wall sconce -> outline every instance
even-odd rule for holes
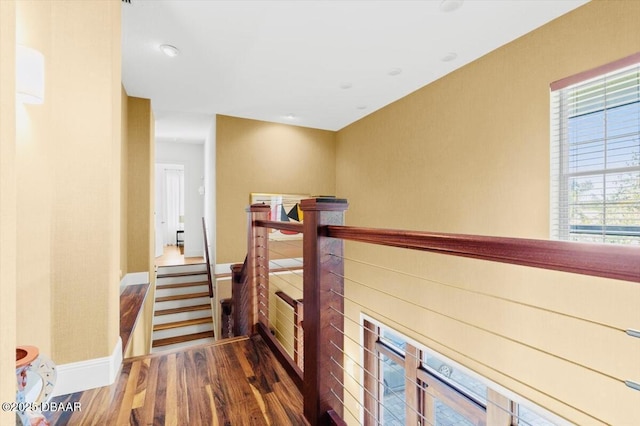
[[[25,46],[17,45],[16,48],[16,95],[19,102],[30,104],[42,104],[44,101],[44,57],[42,53],[34,49]]]

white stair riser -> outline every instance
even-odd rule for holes
[[[208,292],[208,285],[196,285],[198,286],[193,286],[174,288],[168,288],[164,289],[158,288],[156,290],[156,297],[161,297],[177,295],[190,294],[195,293]]]
[[[157,340],[166,338],[186,335],[190,334],[194,334],[213,330],[213,326],[212,322],[208,322],[210,323],[199,324],[163,330],[155,331],[153,333],[153,340]]]
[[[192,319],[205,318],[212,318],[212,313],[210,309],[206,310],[181,312],[167,315],[162,315],[154,317],[154,324],[162,324]]]
[[[159,302],[155,302],[155,309],[156,311],[168,309],[172,309],[204,304],[209,304],[210,300],[208,296],[207,297],[203,297],[188,299]]]
[[[156,283],[157,285],[168,284],[188,283],[193,282],[207,282],[207,274],[198,274],[196,275],[192,275],[172,277],[166,277],[162,278],[158,277]]]
[[[167,266],[158,267],[157,271],[158,275],[163,274],[171,273],[194,272],[201,272],[206,273],[206,265],[202,264],[193,264],[193,265]]]
[[[214,338],[205,338],[203,339],[199,339],[181,343],[178,343],[171,345],[156,347],[152,349],[152,353],[156,353],[169,350],[173,350],[193,346],[204,344],[212,343],[216,342]]]

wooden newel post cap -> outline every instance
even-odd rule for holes
[[[302,211],[344,211],[348,209],[348,200],[334,197],[325,196],[308,199],[302,200],[300,203],[300,207]]]
[[[272,209],[269,205],[262,203],[256,203],[258,204],[253,204],[249,206],[246,210],[246,212],[268,212]]]

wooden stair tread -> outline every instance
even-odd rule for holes
[[[198,293],[194,293],[177,295],[158,297],[156,298],[156,302],[162,302],[180,300],[190,299],[195,298],[208,297],[210,293],[206,292],[200,292]]]
[[[157,324],[153,326],[153,331],[156,331],[188,326],[200,324],[212,323],[212,318],[208,316],[209,317],[198,318],[167,323],[161,324]]]
[[[192,306],[175,308],[160,310],[155,310],[155,316],[167,315],[172,314],[186,312],[204,310],[211,310],[211,304],[202,304],[200,305],[196,305]]]
[[[201,275],[206,275],[208,271],[205,270],[201,271],[193,271],[183,272],[171,273],[157,274],[157,279],[163,278],[182,277],[186,276]]]
[[[165,346],[173,344],[180,343],[206,338],[213,338],[214,334],[213,330],[199,333],[177,336],[155,340],[153,342],[152,346],[155,347]]]
[[[171,284],[164,284],[156,285],[156,290],[175,288],[181,288],[186,287],[199,286],[208,285],[208,281],[200,281],[196,282],[181,283]]]

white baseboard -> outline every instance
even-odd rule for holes
[[[122,292],[125,287],[129,285],[145,284],[149,283],[149,272],[140,272],[136,273],[129,273],[124,276],[121,281],[120,286],[120,292]]]
[[[108,386],[113,384],[117,377],[123,360],[122,347],[122,342],[119,337],[111,355],[106,357],[86,360],[57,366],[57,380],[52,395],[53,397],[87,390],[99,387]]]

